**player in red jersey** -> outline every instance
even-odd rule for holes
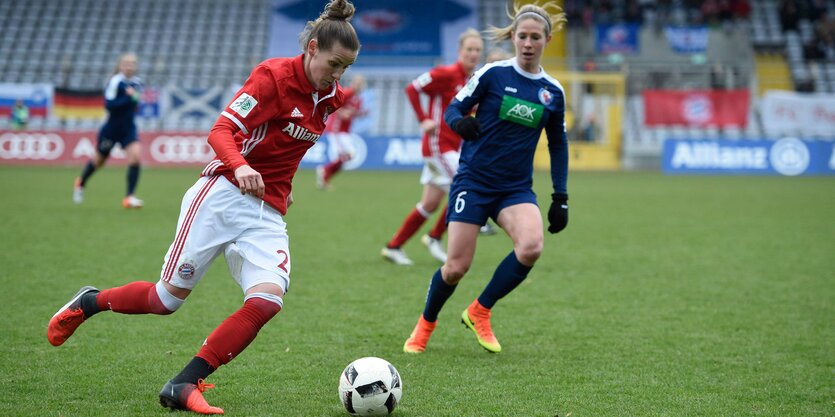
[[[345,89],[345,103],[328,121],[326,128],[329,146],[335,149],[337,159],[323,166],[317,167],[316,174],[317,188],[322,189],[329,188],[331,178],[341,171],[344,163],[350,161],[355,153],[353,142],[353,135],[351,131],[352,123],[356,118],[364,116],[367,112],[363,105],[360,95],[365,88],[366,84],[365,78],[358,74],[353,76],[349,87]],[[332,156],[335,152],[329,152]]]
[[[329,115],[343,104],[344,95],[338,81],[357,56],[360,45],[355,31],[349,21],[356,9],[348,0],[331,0],[318,19],[309,23],[301,38],[303,54],[292,58],[269,59],[257,66],[212,128],[207,140],[219,157],[209,163],[196,183],[183,198],[176,236],[165,257],[158,283],[137,281],[123,286],[100,291],[93,287],[84,287],[51,318],[47,333],[48,341],[55,346],[63,344],[83,322],[98,312],[108,310],[125,314],[171,314],[179,308],[203,276],[217,255],[224,254],[231,274],[244,292],[243,306],[219,325],[205,340],[199,351],[180,373],[165,384],[159,395],[162,406],[205,414],[223,414],[223,409],[209,405],[201,393],[210,386],[203,381],[219,367],[239,355],[254,339],[261,328],[282,309],[290,277],[290,261],[288,237],[283,217],[292,201],[291,181],[305,152],[320,138]]]
[[[449,185],[457,169],[461,138],[449,128],[443,120],[443,113],[454,96],[466,83],[481,59],[483,48],[483,41],[478,31],[470,28],[459,36],[459,56],[456,63],[448,66],[439,66],[421,75],[406,87],[406,93],[419,120],[423,132],[422,141],[422,152],[425,162],[421,178],[423,193],[421,199],[416,206],[407,216],[400,227],[381,252],[383,257],[399,265],[411,265],[412,262],[401,248],[438,208],[449,189]],[[428,247],[432,256],[442,262],[446,262],[446,255],[440,240],[446,229],[445,216],[441,215],[429,234],[422,238],[423,243]],[[429,97],[427,110],[423,109],[420,98],[421,93]],[[440,212],[446,213],[446,208]]]

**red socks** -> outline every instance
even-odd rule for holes
[[[96,298],[97,307],[102,311],[107,310],[125,314],[150,314],[165,315],[170,314],[173,312],[165,308],[158,295],[155,288],[155,283],[141,281],[137,281],[118,287],[104,290],[99,293]]]
[[[209,336],[196,356],[202,358],[211,366],[216,369],[220,366],[229,362],[247,347],[254,339],[261,328],[282,309],[277,303],[260,298],[254,297],[245,301],[244,306],[223,321]]]
[[[446,204],[443,209],[440,213],[435,225],[434,225],[433,229],[429,232],[429,236],[434,239],[440,240],[447,229],[446,216],[448,209],[448,204]]]
[[[390,248],[399,248],[409,239],[413,236],[420,227],[426,222],[427,218],[423,216],[417,208],[414,208],[408,215],[399,229],[395,234],[387,245]]]
[[[341,170],[343,163],[344,162],[340,159],[326,165],[324,168],[324,178],[326,182],[329,181],[330,178]]]

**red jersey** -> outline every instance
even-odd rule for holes
[[[361,97],[351,88],[343,89],[345,97],[343,105],[338,112],[328,119],[326,128],[326,132],[343,133],[350,133],[352,121],[359,116],[363,114],[363,105]]]
[[[215,123],[207,140],[218,156],[202,170],[201,176],[223,175],[237,186],[233,172],[242,165],[248,165],[261,174],[265,187],[264,201],[284,215],[287,210],[287,198],[293,188],[291,182],[306,151],[313,146],[323,132],[329,115],[344,103],[343,89],[336,82],[330,90],[317,91],[310,83],[305,74],[303,66],[303,54],[293,58],[276,58],[267,60],[257,66]]]
[[[422,152],[424,156],[436,156],[449,151],[459,151],[462,139],[444,122],[443,114],[449,104],[458,92],[466,83],[468,76],[460,62],[450,65],[436,67],[421,75],[410,83],[406,88],[406,92],[419,121],[433,119],[438,127],[434,135],[422,135]],[[421,92],[429,97],[428,112],[424,112],[420,100]]]

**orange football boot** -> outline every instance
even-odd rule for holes
[[[424,351],[430,337],[436,326],[437,322],[429,322],[424,319],[422,313],[417,323],[410,336],[405,343],[403,350],[407,353],[420,353]]]
[[[202,394],[207,389],[214,388],[214,384],[205,384],[203,379],[199,379],[197,384],[186,382],[175,384],[170,381],[166,383],[159,394],[160,404],[164,407],[174,409],[185,410],[207,415],[224,414],[224,409],[209,405]]]

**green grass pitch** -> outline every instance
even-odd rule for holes
[[[295,203],[286,217],[291,238],[292,282],[283,310],[244,353],[209,378],[218,387],[206,393],[209,402],[224,408],[228,416],[346,416],[337,397],[338,376],[348,362],[363,356],[379,356],[392,362],[404,379],[404,397],[394,415],[403,417],[464,416],[832,416],[835,386],[835,180],[831,178],[665,176],[655,173],[570,173],[571,220],[565,233],[545,236],[545,252],[525,282],[494,308],[493,325],[504,351],[494,355],[482,350],[459,322],[459,314],[482,289],[500,260],[512,249],[505,234],[481,237],[472,269],[447,304],[426,353],[411,357],[401,348],[422,308],[428,280],[438,266],[415,237],[404,248],[417,263],[408,269],[384,262],[378,252],[419,197],[418,172],[347,172],[335,178],[332,192],[316,191],[312,171],[300,171],[295,181]],[[182,194],[195,181],[199,168],[144,170],[138,193],[147,202],[143,210],[127,211],[119,206],[124,187],[124,168],[108,167],[91,179],[83,206],[71,203],[71,183],[80,168],[29,168],[2,166],[0,170],[0,273],[3,296],[0,300],[0,416],[172,416],[158,404],[158,389],[194,355],[207,335],[242,303],[242,295],[220,258],[179,312],[169,316],[100,314],[83,325],[63,347],[50,347],[44,335],[48,319],[81,285],[112,287],[136,280],[156,281],[164,254],[173,237]],[[545,209],[551,183],[546,173],[536,173],[535,188]]]

